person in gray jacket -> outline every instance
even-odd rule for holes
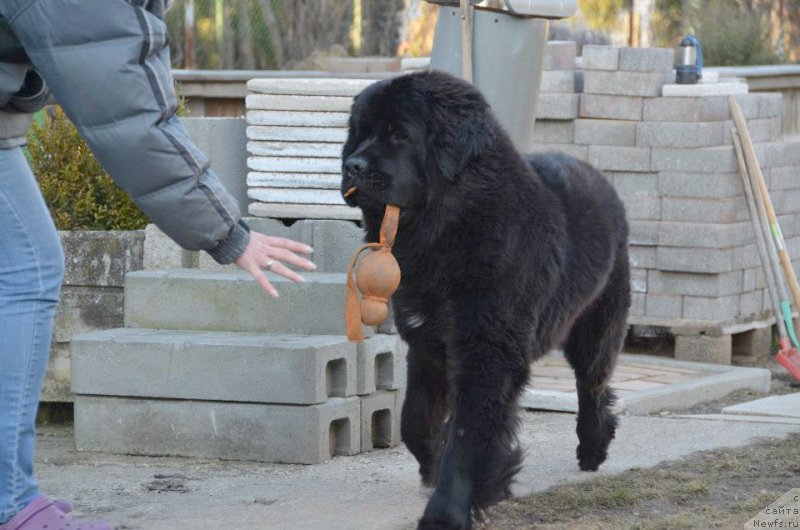
[[[31,530],[68,528],[72,530],[109,529],[107,523],[79,524],[69,519],[70,504],[41,495],[33,470],[36,410],[49,354],[52,325],[65,263],[57,233],[21,148],[32,114],[55,97],[103,166],[151,220],[184,249],[207,251],[219,264],[235,263],[250,272],[267,294],[279,295],[262,270],[266,269],[295,281],[303,281],[287,264],[313,271],[314,264],[300,255],[312,252],[310,246],[249,231],[237,206],[210,167],[207,157],[194,145],[175,114],[177,103],[171,76],[167,33],[163,18],[166,0],[1,0],[0,5],[0,530]]]

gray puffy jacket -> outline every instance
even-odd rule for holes
[[[181,246],[191,250],[205,250],[219,263],[230,263],[237,259],[249,242],[249,230],[243,222],[235,201],[225,190],[210,166],[207,157],[191,141],[184,127],[174,115],[177,104],[170,68],[167,30],[162,19],[166,0],[0,0],[0,149],[24,145],[24,136],[30,123],[30,113],[40,109],[52,94],[81,133],[102,165],[150,219]]]

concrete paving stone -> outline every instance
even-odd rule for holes
[[[697,415],[678,415],[670,416],[670,418],[693,420],[699,420],[723,422],[757,423],[796,425],[800,425],[800,418],[794,418],[774,416],[760,415],[718,414],[699,414]]]
[[[706,222],[714,224],[722,224],[733,223],[741,219],[741,213],[747,211],[746,200],[743,196],[718,199],[678,197],[662,197],[661,218],[664,222],[701,223]]]
[[[784,112],[784,96],[779,92],[774,93],[760,93],[758,112],[760,118],[774,118],[781,117]]]
[[[400,413],[403,401],[399,401],[399,392],[382,390],[372,394],[360,397],[361,413],[361,428],[360,452],[363,452],[397,446],[401,443],[400,428]]]
[[[621,47],[619,53],[619,70],[624,71],[647,72],[659,72],[672,74],[675,57],[675,50],[666,48],[645,48]]]
[[[650,196],[642,195],[619,195],[625,206],[626,216],[629,220],[643,220],[658,221],[661,216],[661,198],[655,195]]]
[[[625,391],[636,391],[652,389],[664,387],[667,383],[663,383],[654,381],[632,380],[634,381],[625,381],[614,384],[613,388],[616,390]]]
[[[575,70],[560,70],[548,71],[546,70],[542,72],[542,78],[540,84],[540,93],[569,94],[579,92],[576,88],[576,79],[577,75]]]
[[[650,162],[651,154],[649,148],[596,145],[589,145],[589,163],[593,165],[601,171],[631,171],[648,172],[650,169]]]
[[[339,190],[323,189],[280,188],[266,187],[252,187],[248,189],[248,197],[256,201],[264,203],[275,203],[282,204],[293,201],[303,204],[338,205],[344,207],[345,203]]]
[[[156,270],[172,268],[187,268],[196,267],[198,260],[198,252],[193,252],[182,248],[165,234],[155,225],[151,223],[146,226],[145,231],[144,251],[143,260],[143,270]]]
[[[540,93],[537,100],[536,115],[536,119],[565,120],[574,120],[578,115],[578,111],[580,99],[580,94],[556,94]]]
[[[636,145],[644,147],[693,148],[725,145],[730,142],[730,135],[724,136],[724,122],[683,123],[679,122],[641,122],[636,125]]]
[[[341,176],[336,174],[328,174],[267,172],[260,172],[252,171],[247,174],[247,184],[251,187],[266,187],[271,186],[279,188],[288,188],[293,187],[298,188],[323,189],[338,190],[341,185]]]
[[[592,70],[586,70],[584,76],[584,93],[589,94],[596,94],[626,96],[657,97],[661,96],[663,86],[672,79],[672,75],[658,72],[649,73],[614,71],[609,72]]]
[[[360,209],[345,206],[336,205],[298,204],[289,203],[281,204],[272,204],[256,202],[252,202],[248,208],[248,213],[253,216],[280,219],[318,219],[351,220],[361,221],[362,217]]]
[[[698,173],[734,173],[738,171],[738,163],[732,146],[715,147],[694,149],[652,148],[651,165],[651,170],[656,171]]]
[[[744,292],[740,294],[740,305],[739,314],[745,316],[759,314],[762,310],[762,300],[763,294],[761,290],[756,291]]]
[[[271,157],[303,157],[326,158],[332,158],[341,156],[342,145],[337,143],[304,142],[262,141],[249,141],[247,144],[247,150],[251,155]]]
[[[619,146],[634,146],[636,143],[636,126],[638,122],[634,121],[591,119],[578,119],[574,121],[575,127],[575,134],[574,141],[579,144],[594,145]]]
[[[582,48],[582,68],[585,70],[596,70],[615,71],[619,68],[620,48],[616,46],[596,45],[584,45]]]
[[[744,270],[743,282],[743,286],[742,288],[743,292],[748,292],[757,289],[763,289],[765,286],[765,280],[764,273],[762,268],[749,268]]]
[[[270,279],[281,294],[279,301],[266,296],[246,271],[216,272],[200,270],[183,269],[166,271],[149,271],[129,274],[126,282],[125,299],[125,327],[209,331],[274,332],[279,333],[342,335],[344,331],[343,313],[346,275],[339,273],[304,273],[305,283],[295,283],[273,274],[269,274]]]
[[[782,142],[766,142],[762,143],[759,143],[754,146],[759,163],[762,168],[780,167],[784,165],[785,155],[785,144]]]
[[[612,180],[614,186],[619,194],[632,195],[659,195],[659,190],[658,183],[659,177],[659,173],[641,172],[605,171],[605,175]]]
[[[368,395],[380,390],[395,390],[405,387],[406,381],[406,349],[402,340],[398,335],[378,334],[357,343],[357,394],[362,395]]]
[[[647,292],[647,271],[643,269],[632,269],[630,272],[630,283],[632,292]]]
[[[548,41],[543,66],[543,71],[562,70],[575,70],[576,65],[577,43],[573,41]]]
[[[247,112],[247,125],[270,126],[299,127],[325,127],[346,128],[348,123],[349,113],[345,112],[277,111],[267,111],[251,110]]]
[[[308,158],[298,157],[287,158],[255,156],[249,156],[247,165],[249,169],[262,172],[280,172],[291,173],[296,172],[318,174],[328,174],[341,175],[341,159],[332,157],[324,158]]]
[[[696,320],[717,321],[723,321],[731,319],[738,316],[740,304],[740,294],[716,297],[704,297],[684,296],[683,318]],[[730,359],[728,354],[725,358],[719,357],[719,362],[730,364]],[[726,339],[730,342],[730,336]],[[706,355],[712,355],[707,352]]]
[[[268,141],[303,142],[326,142],[343,144],[346,140],[348,131],[346,127],[299,127],[279,126],[275,125],[269,126],[258,126],[252,125],[247,127],[247,138],[251,140]]]
[[[682,98],[646,98],[643,103],[643,121],[648,122],[704,122],[725,121],[730,119],[729,105],[726,97],[686,97]]]
[[[312,336],[248,333],[159,330],[123,328],[75,336],[72,343],[72,387],[74,393],[88,395],[289,404],[317,404],[334,397],[348,397],[356,394],[356,345],[348,342],[344,336],[318,335]]]
[[[746,119],[754,119],[768,116],[761,116],[761,110],[763,106],[761,102],[765,94],[761,93],[747,93],[733,96],[741,108],[743,114]]]
[[[740,175],[736,173],[703,173],[662,171],[658,175],[658,190],[662,195],[676,197],[710,198],[712,199],[734,197],[744,194]]]
[[[775,141],[781,139],[772,137],[772,119],[768,118],[761,118],[757,119],[746,120],[748,131],[752,141],[756,143]],[[725,127],[724,138],[729,139],[731,138],[731,131],[735,128],[732,122],[724,122]]]
[[[615,120],[642,120],[642,114],[645,98],[615,95],[605,95],[584,93],[580,95],[580,103],[578,116],[582,118],[591,118]]]
[[[684,374],[669,372],[659,373],[659,374],[650,376],[646,378],[647,381],[651,381],[660,383],[665,384],[672,384],[684,382],[689,380],[693,378]]]
[[[195,401],[136,399],[77,395],[75,405],[75,438],[78,451],[100,451],[117,454],[161,456],[181,456],[284,463],[317,464],[328,460],[334,455],[354,455],[360,451],[360,402],[358,397],[335,398],[321,404],[304,406]]]
[[[684,85],[674,84],[674,76],[671,76],[671,82],[665,83],[663,90],[663,95],[665,98],[678,97],[694,97],[725,96],[747,94],[749,90],[748,84],[736,82],[728,83],[700,83],[693,85]]]
[[[784,137],[785,149],[785,157],[783,166],[788,167],[793,167],[800,166],[800,136]]]
[[[734,270],[733,263],[733,249],[713,249],[659,246],[656,251],[656,266],[659,270],[681,272],[710,273],[722,273]]]
[[[575,133],[575,121],[570,121],[537,119],[534,125],[532,141],[537,144],[568,144],[573,142]]]
[[[722,409],[722,414],[740,414],[762,416],[776,416],[792,418],[800,420],[800,393],[793,393],[789,394],[770,396],[755,400],[726,407]]]
[[[250,92],[266,94],[325,96],[354,96],[376,81],[367,79],[315,78],[293,78],[289,79],[261,78],[248,80],[247,87]]]
[[[629,260],[632,268],[653,268],[657,266],[658,259],[656,247],[651,246],[631,245],[629,248]]]
[[[325,96],[291,95],[250,94],[246,96],[245,103],[247,110],[269,110],[292,111],[313,111],[336,112],[349,112],[353,102],[353,98],[348,96]]]
[[[761,262],[759,256],[757,248],[755,244],[749,244],[744,246],[734,247],[732,250],[732,264],[735,269],[743,269],[761,266]]]
[[[743,286],[743,271],[739,270],[718,274],[701,274],[682,272],[674,272],[659,270],[648,270],[647,288],[649,293],[697,296],[711,297],[732,295],[742,292]]]
[[[645,316],[645,297],[644,293],[640,293],[632,292],[631,295],[631,304],[629,308],[629,316]]]
[[[753,241],[753,232],[749,222],[739,222],[723,224],[705,223],[675,222],[661,221],[658,226],[659,231],[658,236],[659,243],[665,246],[680,247],[719,248],[726,248],[746,245]]]
[[[793,166],[783,166],[771,168],[769,185],[770,191],[777,191],[797,189],[798,185],[797,167]],[[791,145],[787,144],[785,155],[788,159],[790,150],[795,149],[800,150],[800,145]]]
[[[683,297],[679,295],[647,293],[645,300],[645,315],[650,317],[665,318],[680,318],[682,315]]]
[[[638,245],[655,246],[659,245],[659,221],[650,221],[629,219],[629,235],[628,240],[630,244]]]

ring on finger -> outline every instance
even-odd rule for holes
[[[274,265],[275,261],[274,259],[268,259],[268,260],[265,265],[265,267],[267,270],[271,270],[272,266]]]

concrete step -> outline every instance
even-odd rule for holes
[[[76,336],[72,341],[72,391],[77,394],[131,397],[289,404],[314,404],[324,402],[331,398],[353,396],[357,391],[357,347],[343,336],[323,335],[311,336],[273,334],[163,330],[126,328],[108,330]],[[393,361],[398,349],[396,336],[378,336],[367,340],[366,345],[378,341],[379,350],[387,355],[381,371],[385,379],[382,388],[398,388],[399,382],[394,379]],[[362,362],[375,366],[374,356],[363,356]]]
[[[280,293],[280,299],[276,300],[265,294],[250,275],[243,271],[210,271],[195,269],[174,269],[163,271],[146,271],[130,273],[126,276],[125,293],[125,326],[137,328],[270,333],[286,333],[306,335],[344,335],[344,304],[346,277],[345,273],[304,273],[305,283],[297,284],[270,273],[270,278]]]
[[[206,401],[160,400],[78,395],[75,402],[75,438],[78,451],[100,451],[124,454],[163,456],[182,456],[282,463],[314,464],[323,462],[336,455],[354,455],[361,451],[361,397],[334,398],[321,404],[306,406]],[[391,432],[382,428],[376,439],[383,441],[391,438]],[[379,415],[375,421],[391,422],[384,415]]]

